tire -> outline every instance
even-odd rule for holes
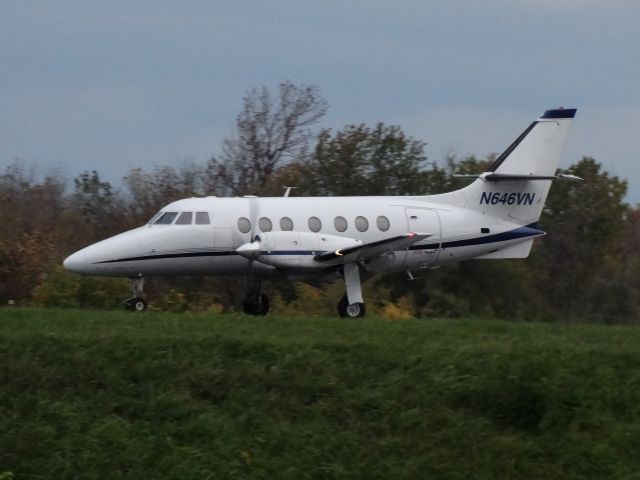
[[[245,314],[256,316],[265,316],[268,312],[270,307],[270,303],[267,295],[263,293],[252,296],[245,299],[243,306],[243,310]]]
[[[140,312],[146,310],[147,306],[146,302],[141,298],[137,298],[134,302],[134,310]]]
[[[365,313],[365,303],[360,303],[348,304],[348,300],[346,294],[337,304],[338,313],[341,318],[360,318],[364,317]]]
[[[146,310],[147,306],[146,302],[143,298],[139,297],[135,297],[129,299],[124,302],[124,306],[126,310],[135,311],[142,311]]]

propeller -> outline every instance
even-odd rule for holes
[[[259,203],[256,196],[249,196],[250,242],[239,247],[236,251],[241,255],[248,259],[247,280],[247,293],[244,306],[246,313],[265,315],[269,308],[268,298],[260,290],[261,279],[254,272],[254,266],[260,252],[260,238],[256,233],[258,229]]]
[[[257,197],[253,196],[248,196],[249,204],[250,235],[250,242],[247,247],[252,251],[251,255],[248,257],[249,261],[247,277],[248,284],[252,284],[258,282],[254,274],[254,264],[260,252],[260,239],[256,233],[258,229],[259,207],[259,203]]]

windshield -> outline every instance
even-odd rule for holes
[[[176,217],[177,216],[177,212],[165,212],[153,223],[156,225],[168,225],[172,223]]]
[[[157,213],[153,215],[149,221],[148,220],[147,225],[150,225],[154,223],[160,216],[163,212],[162,211],[158,211]]]

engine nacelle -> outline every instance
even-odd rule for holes
[[[362,244],[362,241],[350,238],[311,232],[282,231],[262,233],[256,236],[254,241],[243,244],[235,251],[240,255],[274,267],[291,268],[326,268],[329,264],[315,261],[314,256],[320,253],[330,252]]]

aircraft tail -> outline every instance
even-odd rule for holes
[[[561,152],[577,109],[549,109],[528,127],[495,161],[486,172],[479,175],[459,175],[463,177],[479,177],[473,183],[457,192],[464,196],[466,207],[479,211],[485,214],[516,222],[522,225],[528,225],[538,221],[546,199],[552,180],[557,179],[576,180],[576,177],[556,175]]]

